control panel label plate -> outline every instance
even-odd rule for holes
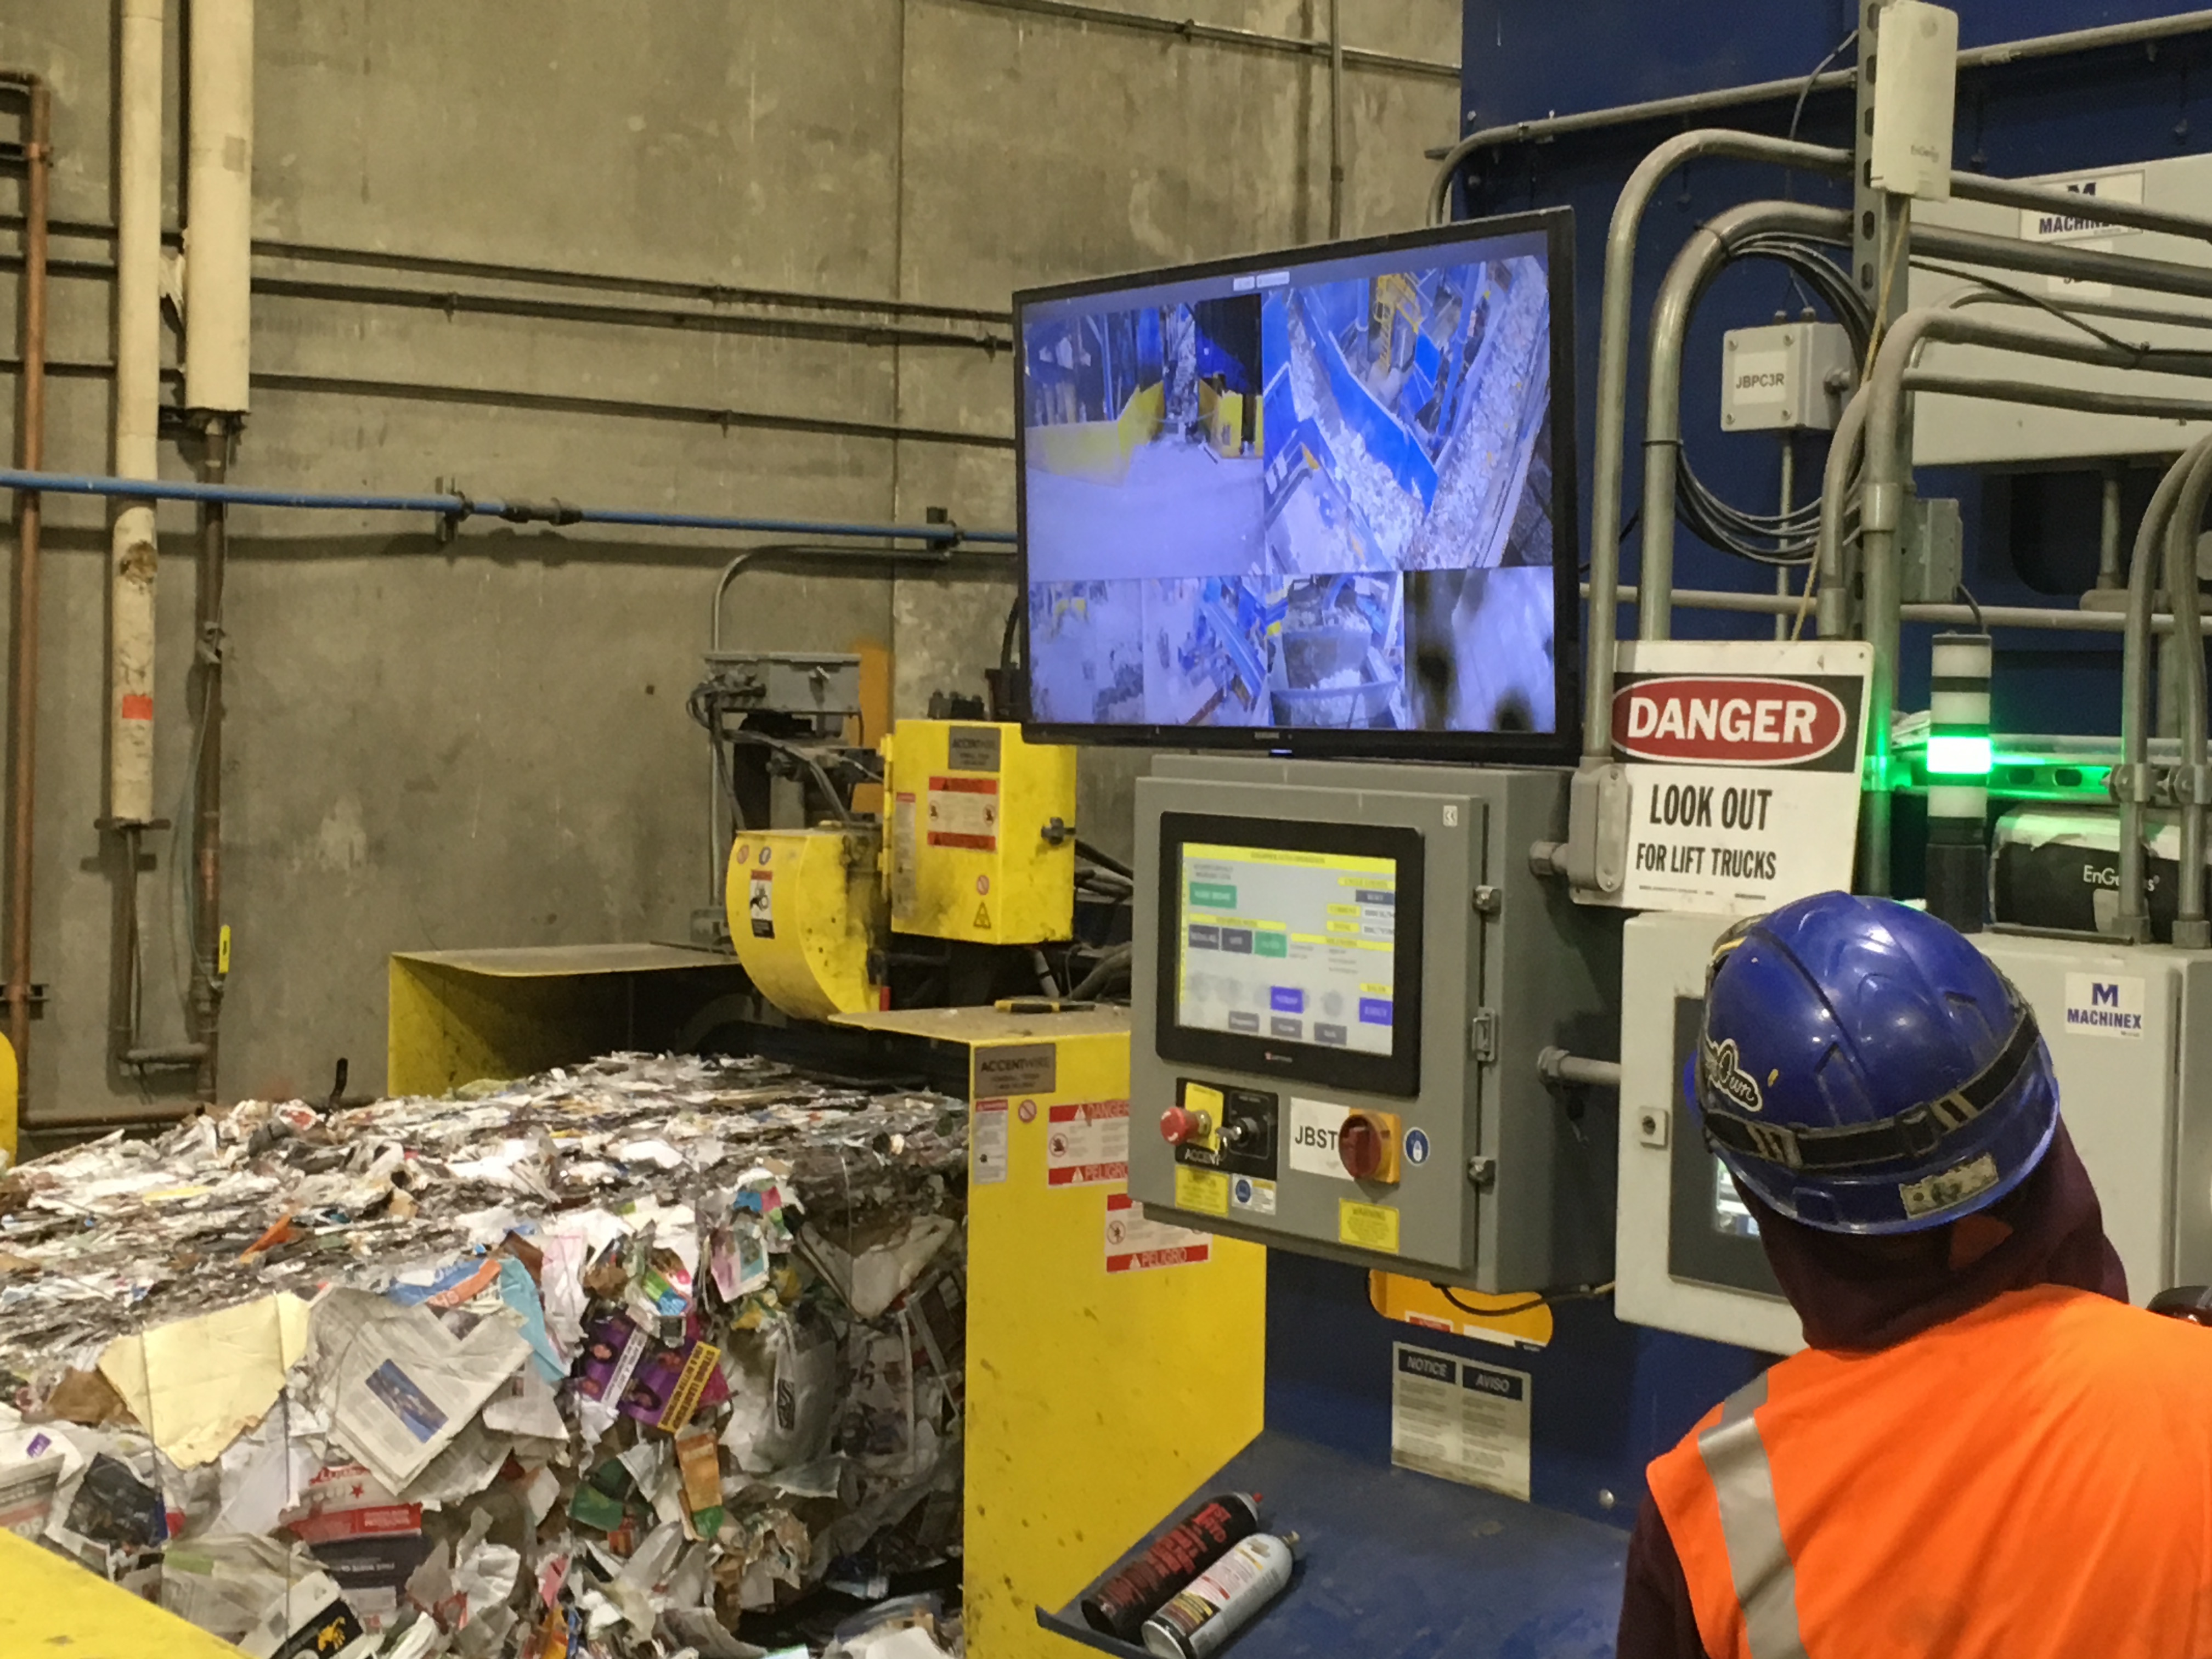
[[[1395,1207],[1363,1203],[1346,1199],[1339,1200],[1339,1242],[1357,1248],[1395,1255],[1400,1250],[1400,1212]]]
[[[1231,1194],[1229,1177],[1220,1172],[1178,1164],[1176,1170],[1176,1208],[1220,1217],[1227,1215]]]
[[[1338,1152],[1338,1134],[1351,1109],[1347,1107],[1294,1096],[1290,1100],[1291,1119],[1288,1143],[1289,1164],[1293,1170],[1350,1182],[1352,1178],[1343,1165]]]

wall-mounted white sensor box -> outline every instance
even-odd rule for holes
[[[1847,331],[1839,324],[1799,321],[1727,331],[1723,337],[1722,420],[1725,431],[1807,429],[1832,430],[1856,378],[1852,349]]]
[[[1958,31],[1957,13],[1919,0],[1900,0],[1881,9],[1875,53],[1874,119],[1870,149],[1871,182],[1876,188],[1929,201],[1948,201],[1950,196]]]

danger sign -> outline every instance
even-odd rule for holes
[[[1630,785],[1627,866],[1623,890],[1612,902],[1631,908],[1751,915],[1808,894],[1851,884],[1871,647],[1858,641],[1772,642],[1638,641],[1620,647],[1613,715],[1613,750]]]

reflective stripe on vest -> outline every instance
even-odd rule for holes
[[[1807,1659],[1798,1620],[1795,1569],[1782,1534],[1771,1466],[1753,1413],[1766,1399],[1767,1376],[1763,1372],[1725,1401],[1718,1420],[1698,1437],[1698,1449],[1714,1490],[1733,1584],[1742,1614],[1750,1659]]]

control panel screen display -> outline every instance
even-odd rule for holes
[[[1185,1028],[1387,1056],[1393,1053],[1396,1002],[1398,860],[1389,857],[1188,842],[1181,849],[1176,1021]]]
[[[1739,1195],[1724,1163],[1717,1156],[1712,1158],[1714,1176],[1712,1224],[1716,1231],[1729,1236],[1756,1239],[1759,1232],[1757,1220]]]
[[[1553,214],[1462,226],[1404,241],[1345,245],[1018,295],[1020,514],[1030,722],[1090,740],[1155,740],[1316,751],[1551,754],[1572,735],[1561,689],[1571,672],[1573,548],[1571,410],[1553,368],[1572,368],[1567,220]]]

